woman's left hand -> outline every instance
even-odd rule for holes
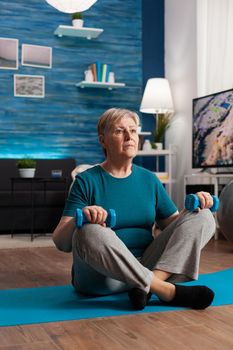
[[[213,205],[213,199],[210,193],[202,191],[198,192],[195,194],[198,196],[200,203],[200,209],[209,208],[211,208]]]

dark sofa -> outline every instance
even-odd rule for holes
[[[34,232],[52,232],[56,226],[61,216],[64,206],[65,200],[67,193],[65,189],[65,184],[67,191],[72,181],[71,171],[75,168],[76,164],[74,159],[38,159],[37,161],[35,177],[51,179],[51,171],[61,169],[63,178],[67,178],[67,183],[52,182],[48,181],[45,188],[44,182],[34,184],[33,200],[34,210]],[[16,165],[16,159],[0,159],[0,234],[10,233],[13,228],[14,233],[21,232],[31,232],[32,214],[31,208],[32,198],[30,189],[31,183],[20,183],[16,182],[14,186],[15,190],[13,196],[11,190],[11,178],[15,177],[19,177]]]

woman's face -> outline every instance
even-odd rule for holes
[[[107,157],[110,156],[111,158],[116,157],[134,158],[136,156],[138,149],[138,143],[139,139],[137,129],[137,125],[133,119],[128,116],[124,116],[115,124],[111,126],[107,132],[103,135],[100,135],[100,143],[105,149],[107,153]]]

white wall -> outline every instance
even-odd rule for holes
[[[170,83],[174,102],[175,116],[172,125],[166,134],[166,144],[176,144],[178,147],[176,159],[173,163],[173,167],[175,172],[176,182],[173,187],[173,193],[172,197],[179,209],[183,208],[184,196],[184,174],[189,174],[193,172],[191,168],[192,166],[192,99],[196,97],[197,91],[197,79],[196,75],[197,67],[196,38],[196,0],[165,0],[165,75],[168,79]]]

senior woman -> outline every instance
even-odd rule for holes
[[[213,204],[211,195],[206,192],[197,192],[201,204],[199,211],[192,213],[183,210],[179,213],[160,181],[152,172],[136,165],[132,162],[137,153],[139,137],[137,131],[139,123],[139,118],[137,114],[125,109],[111,108],[102,115],[98,123],[98,129],[99,141],[104,151],[106,157],[103,162],[77,175],[66,203],[63,215],[53,234],[54,241],[58,249],[67,252],[73,252],[73,274],[72,282],[77,291],[87,294],[98,295],[103,295],[117,292],[128,291],[129,298],[135,309],[143,309],[149,300],[152,293],[156,294],[163,303],[197,309],[203,309],[209,306],[213,300],[214,294],[212,290],[205,286],[183,286],[175,283],[198,279],[199,262],[201,250],[215,233],[215,221],[209,209]],[[79,229],[75,227],[75,213],[77,208],[81,209],[89,222]],[[107,209],[114,208],[117,216],[116,226],[112,229],[106,226]],[[160,227],[161,233],[153,240],[152,229],[154,222]]]

